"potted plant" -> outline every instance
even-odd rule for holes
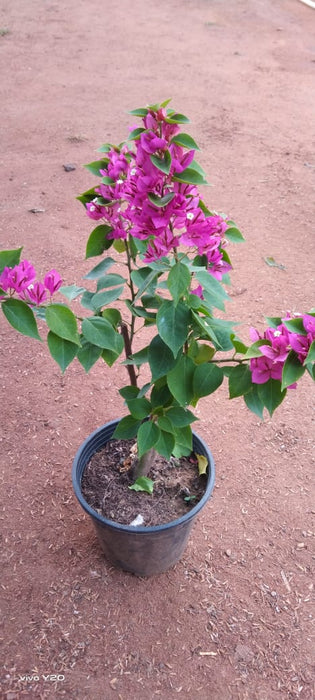
[[[117,361],[124,365],[127,381],[119,391],[126,404],[127,415],[96,430],[81,446],[74,461],[73,480],[76,495],[93,520],[106,555],[117,565],[140,574],[148,575],[165,570],[181,557],[193,521],[211,494],[214,481],[214,462],[208,447],[191,429],[196,419],[193,411],[200,399],[216,391],[226,378],[230,398],[243,396],[248,408],[262,418],[265,409],[272,414],[306,370],[314,379],[315,312],[269,319],[266,331],[261,335],[253,328],[250,332],[251,343],[246,344],[235,335],[234,324],[222,317],[229,297],[226,290],[232,265],[227,249],[229,242],[243,242],[243,237],[233,221],[207,207],[199,193],[199,185],[207,185],[205,173],[195,159],[198,144],[183,129],[188,121],[187,117],[171,108],[167,102],[134,110],[130,114],[142,121],[118,147],[108,143],[101,146],[99,159],[85,166],[99,181],[79,197],[89,218],[97,222],[87,240],[86,259],[101,255],[100,260],[85,277],[88,286],[62,286],[61,276],[55,269],[47,273],[43,282],[38,281],[32,264],[20,258],[22,249],[0,252],[0,299],[3,313],[9,323],[24,335],[39,339],[38,322],[44,320],[48,327],[47,343],[50,353],[63,372],[76,358],[88,373],[98,360],[110,367]],[[169,521],[152,525],[143,518],[142,509],[153,501],[154,481],[160,483],[159,470],[169,468],[174,476],[183,464],[198,478],[198,486],[175,486],[186,512],[169,516]],[[100,468],[90,466],[96,454],[107,454],[101,473],[107,477],[112,448],[115,452],[119,448],[119,467],[115,466],[116,480],[123,481],[124,502],[136,497],[137,516],[124,523],[115,502],[105,496],[96,482],[97,500],[88,502],[91,486],[87,474],[93,479]],[[69,307],[73,299],[80,299],[82,311],[79,316]],[[66,301],[54,300],[56,292],[62,293]]]

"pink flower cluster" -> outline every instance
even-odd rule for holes
[[[179,126],[168,122],[165,109],[150,110],[143,120],[143,129],[134,140],[135,151],[131,151],[127,145],[111,148],[105,155],[106,168],[99,171],[104,180],[95,190],[96,196],[93,201],[86,204],[87,215],[94,220],[104,219],[112,228],[112,232],[107,236],[116,239],[126,239],[130,235],[147,243],[143,261],[150,262],[155,261],[182,246],[186,246],[196,254],[206,256],[208,271],[219,280],[232,267],[224,258],[223,251],[225,244],[224,233],[228,227],[226,222],[221,215],[206,216],[200,206],[198,189],[195,185],[182,183],[172,179],[191,166],[196,151],[185,149],[173,141],[179,131]]]
[[[37,306],[48,301],[48,294],[50,297],[62,286],[62,280],[58,272],[54,269],[46,274],[43,283],[36,280],[36,272],[32,264],[25,259],[12,268],[10,267],[5,267],[0,276],[0,289],[11,296],[15,293],[24,301]]]
[[[262,337],[255,328],[250,328],[250,335],[253,342],[263,339],[269,341],[267,345],[263,344],[259,345],[259,350],[263,355],[250,360],[250,369],[252,373],[252,382],[258,384],[262,384],[271,379],[281,380],[283,367],[290,351],[294,350],[300,363],[304,363],[312,343],[315,339],[315,317],[307,314],[301,316],[305,333],[292,332],[282,323],[275,328],[268,328]],[[294,384],[287,388],[295,388],[296,384]],[[289,315],[283,320],[289,320]]]

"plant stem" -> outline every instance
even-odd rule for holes
[[[132,354],[132,348],[127,326],[124,322],[121,325],[121,334],[123,338],[124,342],[126,359],[129,359]],[[127,371],[129,375],[130,381],[132,386],[137,386],[137,379],[134,365],[126,365]]]
[[[142,456],[137,462],[134,468],[134,478],[136,479],[142,476],[148,476],[150,470],[154,464],[157,454],[156,449],[152,448]]]

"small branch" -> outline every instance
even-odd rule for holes
[[[126,359],[130,359],[132,353],[132,349],[129,335],[127,326],[124,322],[121,325],[121,334],[123,338],[124,342]],[[137,379],[135,370],[134,365],[126,365],[130,380],[132,386],[137,386]]]

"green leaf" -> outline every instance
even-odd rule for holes
[[[170,192],[163,196],[164,197],[160,197],[157,195],[152,193],[148,193],[148,198],[152,204],[153,204],[157,207],[161,208],[166,206],[173,200],[176,195],[176,193],[174,192]]]
[[[153,284],[160,274],[157,270],[153,270],[149,267],[145,267],[137,270],[133,270],[131,274],[131,278],[134,284],[138,287],[138,291],[134,300],[136,303],[142,295],[145,290],[149,290],[149,294],[151,291],[154,293],[157,283]]]
[[[85,255],[86,259],[100,255],[106,250],[113,244],[113,240],[107,238],[108,233],[110,233],[113,229],[112,227],[104,224],[102,225],[98,225],[91,233],[89,237],[87,242],[86,251]]]
[[[171,143],[174,143],[188,149],[199,150],[200,150],[197,144],[193,138],[189,135],[185,133],[181,132],[173,137],[171,140]]]
[[[102,317],[106,319],[112,325],[114,329],[117,329],[117,326],[120,324],[121,320],[121,314],[118,309],[114,308],[110,308],[108,309],[104,309],[102,312]]]
[[[141,421],[137,420],[130,415],[128,415],[120,420],[111,438],[118,439],[129,439],[134,438],[137,434],[138,430],[141,425]]]
[[[186,116],[180,113],[177,113],[173,111],[170,111],[170,113],[165,120],[168,123],[173,124],[177,124],[188,123],[191,121]]]
[[[201,173],[191,167],[190,167],[179,173],[174,173],[173,178],[171,178],[175,181],[190,184],[201,185],[205,185],[209,184]]]
[[[158,425],[161,430],[161,431],[168,432],[172,434],[174,434],[176,429],[175,427],[167,417],[166,415],[162,415],[160,416],[159,416],[157,421]]]
[[[91,299],[91,304],[92,308],[96,311],[109,304],[117,300],[121,295],[125,287],[121,286],[122,287],[116,287],[107,291],[102,291],[95,293]]]
[[[82,336],[81,342],[81,346],[77,352],[77,358],[80,363],[84,369],[87,373],[97,361],[100,357],[102,353],[102,349],[90,343]]]
[[[187,456],[191,454],[192,450],[192,432],[190,426],[189,426],[178,429],[175,430],[175,446],[173,450],[173,453],[176,458],[180,458],[182,456]]]
[[[115,363],[118,357],[118,354],[112,350],[107,349],[103,349],[101,355],[102,359],[106,362],[106,364],[110,367]]]
[[[148,477],[142,476],[137,478],[133,485],[129,486],[128,488],[137,492],[145,492],[151,495],[153,493],[154,485],[154,481],[153,481]]]
[[[285,397],[287,390],[282,391],[281,386],[280,380],[269,379],[266,383],[258,385],[258,393],[259,397],[271,416],[276,408],[281,404]]]
[[[173,450],[175,446],[175,436],[168,431],[161,430],[159,439],[155,445],[155,449],[157,452],[168,460],[169,460],[172,454]]]
[[[244,357],[248,359],[256,358],[262,356],[262,352],[260,350],[260,345],[271,345],[271,342],[267,340],[263,339],[258,339],[260,340],[255,341],[247,350]]]
[[[107,153],[111,151],[114,148],[112,144],[108,143],[104,143],[106,144],[102,144],[97,150],[99,152]]]
[[[80,295],[84,293],[86,290],[84,287],[80,287],[76,285],[71,285],[69,286],[64,286],[60,287],[59,291],[70,301],[74,300],[76,298]]]
[[[53,359],[57,362],[61,369],[62,373],[65,371],[68,366],[76,356],[78,351],[78,345],[62,338],[55,334],[51,331],[49,331],[47,338],[48,347]]]
[[[105,170],[106,170],[109,160],[107,159],[103,159],[101,160],[95,161],[88,164],[85,164],[84,167],[89,170],[92,174],[97,176],[102,178],[102,174],[100,173],[100,169]]]
[[[266,321],[270,327],[277,329],[277,328],[281,323],[282,325],[282,321],[281,317],[265,317]]]
[[[156,321],[159,334],[162,339],[172,350],[174,357],[177,357],[178,352],[186,341],[189,328],[189,324],[191,319],[191,310],[183,303],[180,301],[176,306],[172,300],[165,300],[158,311]]]
[[[46,309],[45,317],[47,325],[51,331],[60,337],[73,343],[80,346],[80,342],[77,327],[77,321],[75,316],[71,310],[68,307],[61,304],[51,304]]]
[[[131,399],[127,399],[126,402],[129,410],[132,416],[138,420],[142,420],[150,415],[151,409],[151,405],[149,401],[145,398],[133,398]]]
[[[132,385],[128,385],[128,386],[123,387],[119,390],[119,394],[125,399],[135,399],[138,395],[139,391],[138,387]]]
[[[93,267],[91,271],[85,275],[84,279],[88,279],[92,280],[102,278],[102,277],[107,271],[115,262],[115,260],[114,259],[110,257],[106,257],[99,263],[94,267]]]
[[[234,243],[237,243],[242,242],[245,240],[238,228],[234,227],[230,227],[225,231],[224,236],[225,238]]]
[[[193,422],[197,420],[197,419],[191,411],[180,406],[175,406],[167,409],[166,417],[171,421],[174,426],[178,428],[185,427]]]
[[[133,365],[140,366],[143,364],[148,362],[148,347],[144,348],[138,352],[131,355],[128,359],[124,360],[122,364],[127,365]]]
[[[82,296],[81,301],[81,306],[92,311],[94,311],[94,308],[92,304],[92,299],[94,295],[94,292],[89,292],[91,291],[86,290]]]
[[[38,332],[37,325],[34,315],[30,307],[26,303],[21,300],[11,298],[1,302],[2,310],[9,324],[16,330],[26,336],[41,340]]]
[[[227,320],[215,318],[208,318],[205,322],[208,328],[211,328],[214,332],[218,343],[217,348],[226,351],[233,349],[233,344],[231,338],[232,335],[234,335],[233,330],[235,323]]]
[[[281,389],[283,390],[292,384],[298,381],[299,378],[304,374],[306,367],[301,364],[295,351],[291,350],[288,355],[284,364],[282,374],[282,380]]]
[[[250,391],[244,395],[244,400],[248,408],[255,414],[260,418],[263,419],[264,404],[259,395],[258,388],[258,384],[253,384]]]
[[[234,335],[232,337],[231,335],[231,340],[235,349],[237,353],[244,354],[247,352],[248,348],[248,346],[247,346]]]
[[[160,430],[156,424],[149,420],[141,425],[138,431],[137,439],[138,449],[138,454],[139,460],[147,452],[156,445],[160,437]]]
[[[157,335],[152,340],[149,347],[148,355],[148,359],[152,375],[152,381],[155,382],[159,378],[165,375],[175,366],[177,358],[175,358],[172,352],[166,343]]]
[[[200,365],[206,362],[209,362],[213,357],[215,353],[215,352],[214,348],[208,345],[204,344],[199,344],[197,354],[193,357],[195,364]]]
[[[167,149],[164,153],[164,158],[160,158],[159,156],[153,155],[155,154],[150,155],[150,159],[153,165],[161,171],[167,175],[169,174],[171,166],[172,161],[171,156],[168,150]]]
[[[200,284],[203,286],[203,290],[207,292],[207,298],[215,307],[220,309],[224,311],[225,307],[223,301],[225,300],[229,300],[230,298],[220,281],[216,279],[210,274],[205,270],[199,270],[194,274]]]
[[[303,323],[303,319],[301,317],[297,317],[297,318],[287,320],[283,318],[283,323],[289,331],[302,335],[306,336],[307,332],[305,328]]]
[[[133,116],[145,117],[148,113],[149,110],[146,108],[138,108],[128,112],[128,114],[135,115]]]
[[[88,190],[75,198],[84,205],[84,208],[88,202],[89,203],[96,197],[95,188],[93,187]]]
[[[97,284],[97,289],[98,293],[101,290],[111,287],[115,287],[119,285],[124,285],[126,281],[125,278],[118,274],[112,274],[110,273],[98,279]]]
[[[167,384],[172,394],[178,403],[182,406],[184,406],[190,403],[194,395],[193,386],[193,379],[195,366],[191,358],[186,355],[182,355],[180,359],[177,363],[174,369],[171,370],[167,375]]]
[[[224,376],[222,369],[215,364],[205,363],[197,366],[194,373],[193,382],[193,388],[194,398],[198,398],[205,396],[207,396],[215,391],[222,383]]]
[[[146,131],[146,129],[142,127],[138,127],[131,131],[128,137],[128,141],[134,140],[138,140],[140,137],[142,133]]]
[[[158,409],[164,408],[173,402],[173,398],[167,386],[165,376],[162,380],[158,381],[154,384],[151,392],[150,399],[152,407],[155,411]]]
[[[313,341],[310,347],[306,358],[305,359],[305,364],[307,364],[315,361],[315,341]]]
[[[180,262],[177,262],[171,269],[168,276],[167,282],[167,286],[176,304],[182,296],[186,294],[190,285],[191,279],[191,274],[187,266]]]
[[[105,319],[101,317],[91,317],[83,320],[82,325],[82,332],[85,338],[91,343],[102,348],[111,350],[118,355],[122,352],[124,345],[122,336],[114,330],[111,324]]]
[[[249,367],[246,365],[238,365],[233,368],[229,377],[229,391],[230,399],[247,394],[251,390],[252,386],[252,376]]]
[[[22,247],[17,249],[7,250],[0,251],[0,274],[6,266],[11,268],[18,264],[19,264],[21,255],[23,249]]]

